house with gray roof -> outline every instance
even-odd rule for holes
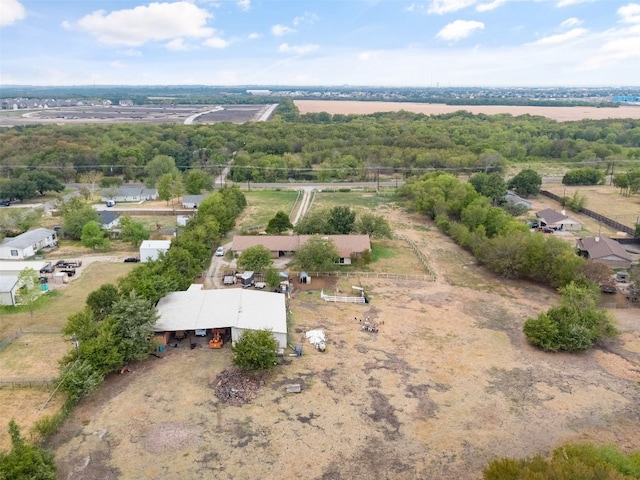
[[[577,248],[580,255],[593,261],[601,263],[613,269],[628,269],[632,261],[632,257],[621,244],[614,240],[606,237],[597,236],[577,239]]]
[[[119,227],[120,223],[120,214],[109,210],[99,211],[98,214],[100,218],[101,225],[103,229],[110,230],[114,228]]]
[[[57,237],[57,233],[53,230],[42,228],[31,230],[12,238],[5,238],[0,245],[0,259],[21,260],[35,256],[36,252],[40,250],[57,247],[58,243]]]
[[[552,209],[546,209],[536,213],[536,216],[539,220],[541,226],[545,226],[562,231],[577,231],[582,229],[582,225],[579,221],[571,217],[567,216],[564,210],[560,212]]]
[[[182,200],[182,208],[189,209],[193,209],[198,208],[198,206],[204,199],[208,197],[208,195],[183,195]]]
[[[103,201],[112,200],[116,202],[136,202],[157,200],[158,196],[158,192],[157,189],[150,189],[138,184],[129,184],[118,187],[102,189],[101,194],[101,200]]]

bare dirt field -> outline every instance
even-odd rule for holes
[[[477,114],[510,114],[514,116],[525,115],[543,116],[560,122],[588,119],[629,118],[640,119],[640,107],[626,106],[614,108],[580,107],[539,107],[533,106],[463,105],[427,104],[419,103],[385,102],[337,101],[313,100],[296,100],[294,102],[301,114],[325,112],[332,114],[370,114],[380,112],[393,112],[402,110],[429,115],[437,115],[451,113],[462,110]]]
[[[267,479],[283,478],[336,479],[479,479],[483,465],[497,456],[524,456],[547,452],[562,443],[572,441],[616,442],[624,450],[640,450],[640,309],[620,311],[621,338],[581,355],[543,353],[528,345],[522,334],[522,322],[553,304],[557,298],[555,291],[527,283],[500,281],[476,266],[474,259],[424,221],[394,210],[388,213],[398,231],[410,237],[430,259],[438,277],[436,282],[359,279],[372,302],[366,305],[323,303],[317,290],[295,290],[290,305],[293,322],[292,343],[305,346],[302,358],[288,357],[268,375],[253,402],[239,407],[223,403],[214,395],[214,378],[230,365],[230,347],[210,351],[203,342],[194,349],[170,348],[160,357],[130,367],[131,372],[112,376],[98,393],[80,404],[49,445],[56,450],[60,479],[168,478]],[[329,338],[326,354],[315,351],[304,339],[305,330],[322,328]],[[365,317],[381,323],[379,334],[363,332],[357,319]],[[300,383],[301,394],[286,394],[285,385]],[[344,290],[356,279],[342,280],[339,287]]]

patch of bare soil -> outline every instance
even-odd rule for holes
[[[528,345],[522,333],[523,322],[557,302],[557,292],[523,282],[503,282],[474,265],[467,256],[429,224],[414,228],[410,218],[395,212],[392,221],[415,242],[431,262],[439,278],[434,282],[360,278],[371,303],[366,305],[324,303],[317,291],[299,292],[288,304],[292,321],[290,343],[304,347],[303,357],[286,357],[287,363],[275,367],[250,403],[234,406],[220,400],[215,393],[216,376],[232,366],[229,345],[215,351],[204,346],[193,350],[177,348],[165,351],[166,357],[131,366],[131,373],[111,377],[103,388],[77,408],[52,442],[58,461],[60,478],[71,480],[100,478],[263,479],[289,478],[334,479],[478,479],[486,462],[502,456],[523,457],[548,452],[562,443],[573,441],[616,442],[625,450],[640,450],[640,389],[636,375],[640,365],[637,350],[640,336],[639,309],[625,311],[619,324],[623,336],[581,355],[545,353]],[[317,352],[306,340],[305,331],[322,327],[327,337],[326,353]],[[363,332],[359,320],[368,316],[380,324],[379,333]],[[287,384],[300,383],[301,393],[287,393]]]

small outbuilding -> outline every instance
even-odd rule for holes
[[[162,254],[167,252],[171,245],[171,240],[146,240],[141,243],[139,251],[140,251],[140,262],[146,262],[152,260],[157,260],[162,252]]]

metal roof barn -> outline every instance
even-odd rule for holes
[[[233,342],[237,341],[245,330],[270,330],[278,342],[280,348],[287,348],[287,328],[285,298],[283,294],[241,289],[219,290],[204,290],[190,287],[187,291],[175,292],[170,293],[160,300],[157,306],[159,318],[153,328],[154,332],[169,332],[219,328],[231,328]]]

